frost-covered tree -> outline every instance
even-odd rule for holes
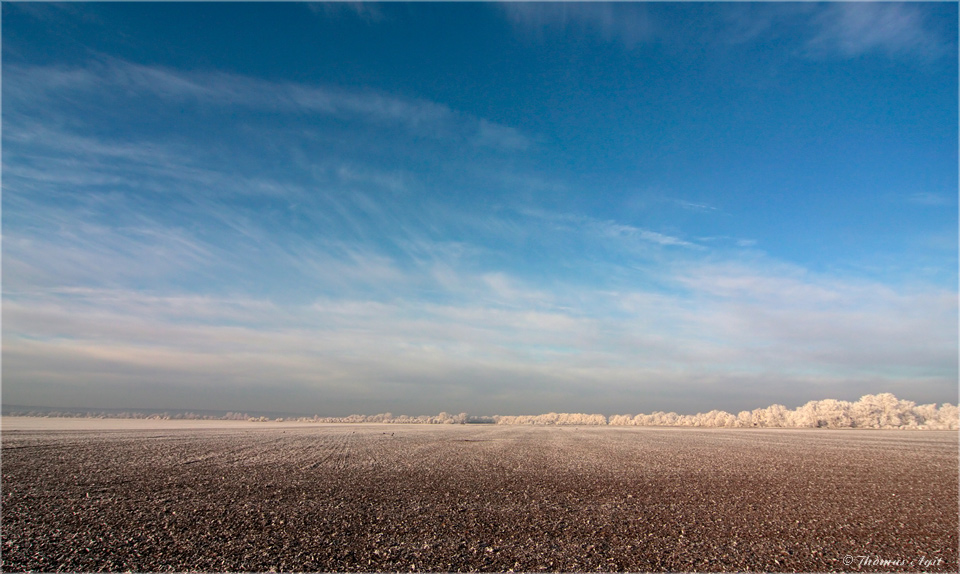
[[[736,418],[736,427],[750,427],[754,425],[753,417],[751,412],[745,410],[739,412]]]
[[[888,428],[900,426],[899,402],[892,393],[882,393],[877,395],[865,395],[852,405],[852,414],[856,426],[860,428]]]
[[[783,405],[775,404],[766,408],[753,410],[753,420],[758,423],[758,426],[765,427],[781,427],[786,426],[788,409]]]
[[[950,430],[957,430],[960,426],[960,410],[958,406],[945,403],[940,407],[937,419],[939,428]]]
[[[849,402],[830,399],[818,401],[811,401],[795,410],[791,417],[793,421],[793,426],[819,428],[844,428],[853,426],[853,420],[851,416],[851,406]]]

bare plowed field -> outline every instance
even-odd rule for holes
[[[958,440],[953,432],[646,429],[616,428],[362,425],[231,427],[81,430],[5,430],[2,439],[2,567],[4,571],[271,571],[725,571],[958,571]]]

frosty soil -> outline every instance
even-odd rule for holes
[[[956,432],[756,430],[382,425],[288,425],[190,429],[176,427],[126,430],[9,430],[4,420],[2,570],[265,571],[269,570],[418,571],[753,570],[794,571],[858,570],[857,564],[843,564],[846,556],[923,557],[932,571],[957,571],[958,465]]]

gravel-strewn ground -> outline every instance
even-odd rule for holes
[[[958,442],[956,432],[889,431],[709,430],[692,429],[363,425],[246,428],[71,431],[4,430],[2,441],[2,570],[59,571],[266,571],[270,570],[343,571],[710,571],[733,570],[796,571],[958,571]]]

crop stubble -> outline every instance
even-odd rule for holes
[[[2,570],[59,571],[291,571],[703,571],[748,570],[785,571],[958,570],[958,457],[956,432],[756,430],[382,425],[326,425],[259,428],[252,424],[245,429],[4,432],[2,456]],[[845,555],[904,561],[904,566],[866,567],[842,562]]]

